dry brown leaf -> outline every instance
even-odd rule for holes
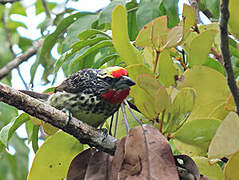
[[[112,161],[113,157],[110,155],[101,151],[98,151],[92,156],[89,162],[85,177],[85,180],[108,180],[111,175],[111,169]]]
[[[130,180],[150,179],[171,180],[177,180],[179,179],[173,155],[170,146],[168,142],[165,138],[157,129],[152,126],[148,125],[143,125],[142,127],[138,127],[130,129],[129,134],[125,140],[124,149],[122,149],[124,139],[117,148],[114,158],[113,162],[111,179],[114,180],[118,179],[123,180],[125,179]],[[123,157],[123,160],[119,159]],[[121,155],[124,154],[124,156]]]
[[[96,151],[96,149],[90,148],[80,153],[73,159],[69,168],[67,176],[67,180],[75,180],[84,179],[88,165],[88,163],[92,156]]]

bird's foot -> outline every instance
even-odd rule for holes
[[[108,129],[104,128],[99,128],[101,129],[97,129],[103,134],[104,137],[102,141],[103,141],[107,138],[108,134]]]
[[[64,108],[63,107],[62,112],[63,112],[67,114],[67,117],[65,122],[66,126],[67,126],[72,118],[72,114],[68,109]]]

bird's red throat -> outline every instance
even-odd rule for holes
[[[124,100],[129,94],[130,89],[128,88],[129,89],[120,90],[116,91],[112,89],[111,89],[108,91],[102,94],[102,97],[103,99],[111,104],[119,104],[123,102]]]

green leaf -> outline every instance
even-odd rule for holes
[[[217,31],[212,29],[210,29],[201,33],[192,40],[190,44],[188,44],[186,48],[187,50],[188,56],[189,66],[192,67],[196,65],[201,65],[205,63],[207,59],[208,55],[210,51]]]
[[[37,0],[36,5],[35,3],[36,11],[37,16],[38,14],[45,11],[45,9],[43,5],[41,0]],[[46,2],[48,9],[51,10],[55,7],[56,7],[57,3],[53,2]]]
[[[221,65],[223,64],[221,64],[216,60],[212,58],[208,57],[206,61],[203,65],[211,68],[221,73],[225,76],[226,76],[225,70],[223,66]]]
[[[9,11],[9,14],[19,14],[25,16],[26,16],[26,8],[24,7],[22,2],[14,2],[14,4],[13,2]]]
[[[173,139],[174,144],[176,148],[181,154],[185,154],[192,157],[193,156],[205,156],[207,155],[208,143],[206,143],[202,145],[203,144],[199,145],[201,146],[188,144],[176,139]]]
[[[39,136],[38,136],[40,125],[34,125],[32,135],[32,148],[35,153],[38,151],[39,147],[38,142]]]
[[[39,64],[42,64],[45,69],[44,74],[47,78],[47,76],[53,69],[53,62],[51,59],[51,50],[56,43],[58,39],[70,25],[77,21],[78,19],[87,15],[87,13],[76,13],[74,14],[69,16],[63,19],[59,24],[54,32],[46,37],[43,44],[40,54],[38,59],[32,67],[31,70],[31,81],[30,83],[32,84],[34,79],[35,73]]]
[[[154,19],[159,16],[159,8],[161,4],[164,1],[160,0],[153,0],[155,1],[147,0],[141,0],[139,4],[138,9],[136,13],[137,24],[138,30],[142,29],[144,25],[148,23]]]
[[[18,114],[18,110],[14,107],[9,105],[2,102],[0,102],[0,129],[11,121],[11,120],[16,118]]]
[[[158,62],[159,74],[160,74],[159,79],[162,84],[167,87],[169,87],[171,85],[175,85],[175,75],[177,75],[177,72],[175,67],[170,56],[170,53],[168,49],[165,49],[160,53]]]
[[[55,134],[54,135],[49,137],[39,149],[36,154],[34,159],[33,162],[32,166],[28,175],[28,180],[54,179],[62,179],[66,178],[68,170],[69,167],[71,162],[76,155],[83,150],[83,146],[77,139],[70,135],[62,131],[60,131]]]
[[[108,56],[103,57],[100,59],[98,59],[92,67],[92,68],[97,69],[99,68],[106,63],[110,61],[118,58],[120,56],[117,54],[113,54]]]
[[[213,19],[218,19],[219,17],[220,9],[219,11],[220,4],[220,0],[202,0],[204,1],[200,1],[199,8],[202,11],[207,11],[205,10],[209,11],[212,16]]]
[[[22,114],[15,119],[14,119],[8,124],[1,129],[0,134],[0,140],[7,148],[9,140],[18,127],[19,127],[25,122],[29,120],[30,120],[29,115],[25,113]]]
[[[20,48],[24,51],[25,51],[31,46],[33,41],[31,39],[25,38],[20,36],[19,39],[19,40],[18,44]]]
[[[201,144],[210,142],[214,135],[215,135],[216,131],[219,126],[221,121],[216,119],[196,119],[185,123],[176,133],[171,136],[174,137],[179,140],[185,143],[193,145],[199,145]]]
[[[209,145],[208,156],[210,158],[216,158],[221,159],[219,158],[227,157],[239,150],[239,144],[238,140],[239,134],[238,130],[239,126],[239,120],[238,115],[234,112],[230,112],[227,116],[222,122],[217,131],[211,142],[210,147]]]
[[[130,41],[134,41],[137,36],[138,33],[137,28],[136,14],[137,10],[135,8],[139,7],[138,6],[138,4],[136,0],[132,0],[132,1],[126,3],[126,8],[128,13],[127,16],[128,25],[129,35]]]
[[[186,70],[181,81],[178,82],[178,87],[179,89],[183,88],[188,87],[194,88],[196,92],[196,100],[194,108],[188,120],[197,119],[208,117],[209,117],[212,112],[219,107],[216,106],[223,104],[221,103],[225,103],[230,93],[225,77],[219,72],[215,70],[205,66],[195,66],[191,69]],[[225,109],[223,110],[222,108],[222,111],[226,111]]]
[[[85,14],[73,23],[71,24],[67,30],[67,32],[66,37],[63,38],[62,45],[62,52],[66,52],[67,51],[71,48],[72,44],[78,41],[78,37],[79,33],[86,31],[84,30],[92,29],[93,24],[96,20],[98,17],[98,15],[94,13],[82,13]]]
[[[166,15],[169,17],[168,23],[168,27],[171,28],[175,26],[179,23],[178,8],[178,0],[171,0],[169,1],[162,1],[162,3],[160,5],[159,12],[159,16]]]
[[[1,180],[12,179],[17,179],[22,180],[27,178],[28,166],[28,156],[29,150],[25,144],[23,139],[21,139],[15,134],[14,134],[9,143],[11,146],[16,152],[13,154],[9,154],[9,153],[5,151],[1,152],[0,161],[0,174],[1,174],[0,178]]]
[[[216,163],[212,164],[211,162],[210,164],[210,159],[204,157],[196,156],[197,157],[192,157],[192,158],[198,167],[200,172],[200,174],[202,174],[206,176],[211,179],[219,180],[223,180],[223,173],[221,167]]]
[[[0,51],[0,68],[1,68],[7,64],[7,63],[13,59],[12,53],[10,52],[7,39],[6,38],[5,33],[3,29],[0,29],[0,42],[1,46]]]
[[[82,54],[70,64],[69,69],[70,73],[71,72],[73,68],[78,62],[91,53],[95,52],[96,51],[101,48],[108,47],[112,47],[113,45],[111,40],[105,40],[103,41],[102,41],[96,44],[89,48]]]
[[[32,141],[33,129],[34,125],[32,121],[27,121],[25,124],[25,128],[27,133],[28,139],[28,143],[30,143],[31,139]]]
[[[121,5],[119,5],[115,7],[112,14],[112,29],[113,43],[115,48],[124,62],[128,65],[135,64],[139,64],[143,63],[143,57],[140,53],[130,42],[128,35],[128,28],[127,24],[126,9]]]
[[[230,17],[228,22],[229,28],[229,30],[232,34],[234,36],[238,39],[239,39],[239,21],[237,17],[238,11],[237,7],[239,6],[239,2],[236,0],[231,0],[229,3],[229,8],[228,6],[230,13]]]
[[[101,31],[94,29],[88,29],[90,30],[86,30],[79,34],[78,37],[79,39],[83,40],[87,40],[87,39],[92,37],[93,36],[98,35],[102,35],[108,38],[109,39],[111,39],[111,37],[107,34]]]
[[[99,22],[98,20],[99,25],[105,24],[108,23],[110,24],[112,20],[112,12],[115,7],[120,4],[120,5],[124,5],[124,1],[123,0],[119,0],[117,1],[112,1],[107,7],[102,10],[99,16]]]
[[[176,131],[187,119],[193,109],[195,102],[196,97],[195,90],[191,88],[184,88],[179,91],[174,99],[172,104],[170,108],[168,110],[168,114],[169,112],[167,123],[165,128],[166,130],[166,132],[170,132],[171,133]]]
[[[77,42],[72,45],[72,49],[68,52],[62,56],[57,60],[55,65],[54,72],[56,74],[61,66],[63,65],[66,60],[70,59],[70,57],[74,57],[73,55],[77,52],[82,50],[85,47],[94,45],[100,42],[101,41],[107,40],[110,38],[104,37],[95,37],[95,38],[87,40],[82,40]]]

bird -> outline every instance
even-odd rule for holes
[[[103,69],[93,69],[91,68],[79,70],[79,71],[71,75],[66,79],[58,86],[57,86],[52,94],[46,94],[25,90],[19,90],[28,95],[43,101],[52,106],[60,110],[66,110],[70,112],[72,116],[91,126],[96,127],[96,128],[101,125],[111,116],[119,109],[120,105],[126,98],[129,94],[130,90],[130,87],[136,84],[128,75],[128,71],[124,68],[119,66],[113,66]]]

